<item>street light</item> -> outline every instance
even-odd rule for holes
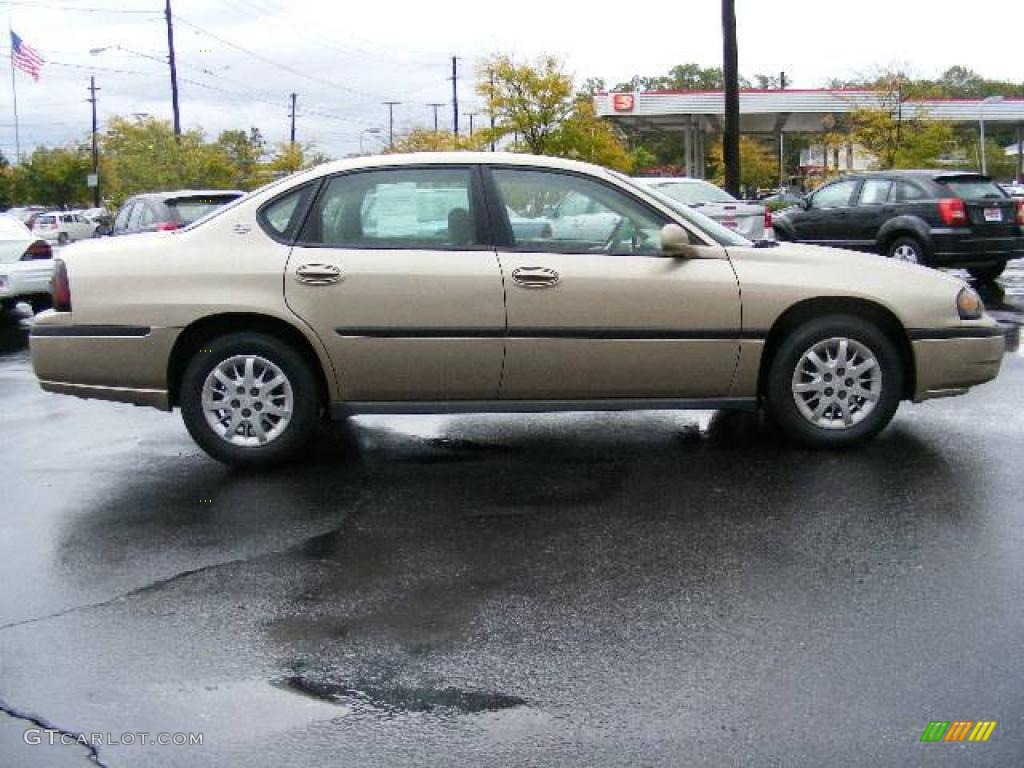
[[[979,121],[980,144],[981,172],[983,175],[987,175],[986,142],[984,117],[986,105],[991,104],[998,103],[1004,100],[1004,97],[1000,95],[990,96],[982,100],[980,104]]]
[[[371,128],[360,131],[359,138],[360,155],[365,154],[364,145],[364,136],[369,135],[379,136],[381,132],[381,128]]]

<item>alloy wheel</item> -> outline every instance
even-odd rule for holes
[[[848,429],[861,422],[875,409],[882,392],[882,373],[880,364],[874,353],[860,341],[844,337],[833,337],[817,342],[803,353],[796,365],[792,379],[792,393],[799,411],[806,420],[818,427],[831,430]]]
[[[208,424],[217,435],[230,444],[242,447],[258,447],[274,441],[284,432],[291,420],[294,407],[294,397],[291,384],[282,369],[266,358],[253,355],[235,355],[221,362],[206,377],[202,391],[202,410]]]
[[[912,245],[907,243],[903,243],[894,249],[891,256],[896,260],[915,264],[919,263],[919,256],[917,248]]]

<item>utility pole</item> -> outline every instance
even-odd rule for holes
[[[722,0],[723,57],[724,99],[723,157],[725,166],[725,189],[736,197],[740,196],[741,173],[739,147],[740,141],[739,108],[738,57],[736,27],[735,0]]]
[[[169,53],[168,59],[170,71],[172,98],[173,120],[174,134],[176,138],[180,138],[181,132],[179,106],[179,101],[173,33],[173,29],[171,5],[171,0],[165,0],[165,15],[167,30],[168,49]]]
[[[779,84],[780,90],[785,90],[788,84],[786,74],[783,70],[780,74]]]
[[[465,115],[469,120],[469,137],[472,138],[474,134],[474,117],[480,113],[474,112],[465,113]]]
[[[457,64],[458,60],[456,56],[452,56],[451,60],[452,64],[452,74],[451,78],[452,86],[453,129],[454,136],[459,136],[459,113],[458,100],[457,77],[458,79]]]
[[[100,89],[95,84],[95,76],[90,76],[90,86],[89,84],[90,98],[87,100],[91,103],[92,117],[92,125],[91,130],[92,146],[91,150],[92,156],[92,173],[95,178],[96,183],[93,187],[93,208],[100,208],[100,194],[98,168],[98,149],[97,134],[98,130],[97,117],[97,93]]]
[[[294,150],[296,139],[296,108],[297,94],[293,91],[290,95],[291,108],[289,116],[290,118],[290,143],[292,150]]]
[[[439,123],[438,121],[439,109],[446,105],[443,103],[428,103],[427,106],[433,109],[433,129],[436,134],[439,130]]]
[[[394,128],[393,111],[394,107],[402,103],[398,101],[386,101],[382,103],[388,107],[389,115],[389,148],[393,150],[394,144]]]
[[[490,94],[489,114],[491,133],[490,151],[494,152],[496,148],[495,141],[495,125],[496,125],[494,109],[494,103],[496,95],[496,87],[494,69],[489,69],[490,90]]]

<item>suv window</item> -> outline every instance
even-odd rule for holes
[[[885,179],[866,179],[863,183],[859,198],[858,205],[862,206],[875,205],[880,205],[887,202],[892,185],[892,181]]]
[[[845,207],[849,205],[852,196],[859,182],[854,179],[836,182],[821,188],[812,197],[812,207],[816,209]]]
[[[473,199],[471,168],[401,168],[345,174],[333,177],[324,188],[303,231],[301,242],[339,247],[422,248],[430,249],[472,247],[479,243]]]
[[[965,200],[982,199],[1003,199],[1007,196],[1001,188],[991,180],[979,177],[964,177],[960,178],[936,179],[937,183],[948,188],[957,197]]]
[[[127,229],[127,225],[135,203],[128,201],[121,209],[116,216],[113,227],[114,231],[123,231]]]
[[[904,202],[924,199],[928,196],[927,193],[915,184],[907,181],[895,181],[892,193],[892,200],[895,202]]]
[[[137,209],[141,209],[136,221],[133,226],[133,229],[140,228],[145,228],[153,226],[156,222],[156,218],[152,206],[144,202],[137,205]]]
[[[667,221],[633,198],[611,187],[583,177],[552,171],[499,168],[493,170],[493,178],[508,215],[513,247],[522,250],[570,253],[596,252],[626,254],[660,254],[660,230]],[[582,212],[565,214],[566,202],[570,210]]]
[[[137,230],[139,227],[139,220],[144,210],[148,206],[142,201],[138,199],[133,206],[127,222],[126,228],[129,232]]]

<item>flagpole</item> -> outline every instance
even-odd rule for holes
[[[11,75],[15,132],[16,146],[16,164],[20,164],[21,160],[20,145],[20,136],[18,115],[16,85],[16,79],[14,61],[13,30],[11,22],[9,17],[9,39],[12,43],[11,48]]]

